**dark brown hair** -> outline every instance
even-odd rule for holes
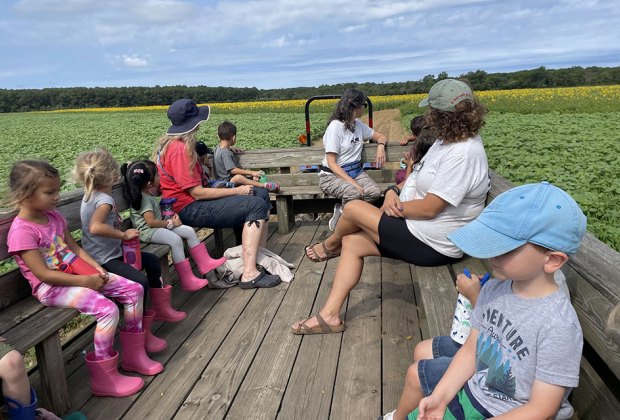
[[[228,121],[223,121],[218,127],[218,138],[221,140],[228,140],[230,141],[235,136],[237,132],[237,128],[236,127],[232,122]]]
[[[473,101],[465,100],[457,104],[454,112],[449,112],[431,108],[426,112],[425,116],[427,125],[432,127],[437,137],[448,143],[463,141],[478,134],[484,123],[484,117],[487,112],[487,108],[476,99]]]
[[[341,97],[328,121],[328,126],[331,121],[336,120],[343,122],[347,130],[354,132],[355,130],[355,110],[360,107],[364,106],[367,100],[367,97],[365,93],[357,89],[352,88],[346,90]]]

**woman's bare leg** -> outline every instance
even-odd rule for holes
[[[264,221],[261,221],[261,234],[259,243],[259,247],[266,248],[266,245],[268,233],[268,225],[269,217],[270,213],[268,213],[268,219]]]
[[[330,293],[324,306],[319,312],[327,324],[332,325],[337,325],[341,324],[340,313],[345,300],[350,292],[360,280],[365,256],[376,256],[380,255],[376,244],[372,238],[364,232],[358,232],[345,236],[342,241],[342,252],[337,267],[333,284]],[[319,324],[315,316],[305,322],[305,324],[309,329]],[[294,329],[298,328],[298,322],[293,325]]]
[[[249,281],[257,277],[259,273],[256,267],[257,250],[260,243],[263,230],[266,230],[266,224],[264,220],[250,223],[246,222],[243,226],[242,239],[242,247],[244,267],[241,281]]]
[[[378,228],[379,222],[383,212],[374,206],[366,202],[359,200],[355,200],[346,204],[343,209],[343,212],[336,226],[334,233],[325,240],[326,247],[331,251],[336,251],[341,248],[342,241],[345,236],[361,231],[365,233],[375,242],[379,242]],[[309,247],[307,253],[310,258],[315,258],[315,251]],[[318,248],[319,253],[318,257],[324,257],[323,249]]]

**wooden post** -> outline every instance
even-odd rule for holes
[[[55,333],[35,346],[39,370],[45,398],[49,405],[49,409],[58,415],[62,415],[68,412],[71,404],[64,367],[64,362],[59,333]]]
[[[293,197],[289,195],[276,195],[276,206],[278,225],[278,229],[279,233],[284,234],[289,233],[294,223],[294,218]]]

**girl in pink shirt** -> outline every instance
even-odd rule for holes
[[[34,296],[44,305],[65,308],[73,308],[85,314],[95,316],[97,323],[94,338],[95,351],[86,355],[86,365],[90,375],[91,389],[94,395],[121,397],[131,395],[141,390],[145,382],[140,378],[121,375],[117,370],[118,352],[113,349],[114,335],[119,319],[119,311],[112,298],[124,305],[125,326],[121,333],[122,363],[123,369],[147,375],[153,375],[163,371],[163,365],[150,359],[145,352],[145,331],[142,326],[143,298],[142,286],[105,270],[77,244],[69,232],[66,220],[56,208],[60,195],[60,178],[57,170],[47,162],[36,160],[25,160],[16,163],[11,170],[9,180],[11,200],[20,209],[8,232],[8,249],[15,259],[24,277],[29,281]]]

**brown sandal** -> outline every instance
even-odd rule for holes
[[[327,248],[325,244],[325,239],[324,241],[315,243],[305,248],[305,253],[308,258],[309,259],[314,262],[321,262],[329,260],[340,256],[340,251],[331,251]],[[319,254],[315,248],[317,245],[321,245],[323,249],[325,256],[320,258]],[[314,258],[309,255],[307,251],[311,249],[314,252],[315,256]]]
[[[302,322],[300,322],[298,328],[291,327],[291,333],[298,335],[310,335],[323,334],[340,333],[345,330],[345,322],[341,320],[341,324],[337,325],[331,325],[327,324],[320,314],[315,314],[316,318],[319,324],[314,327],[308,327],[305,323],[313,317],[311,317],[306,319]]]

